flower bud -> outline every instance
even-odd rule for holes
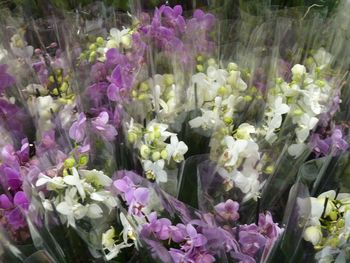
[[[307,227],[304,233],[304,239],[307,241],[311,242],[314,246],[318,244],[322,239],[322,234],[321,230],[319,226],[311,226]]]
[[[94,51],[98,50],[97,49],[97,45],[96,44],[92,44],[89,46],[89,50]]]
[[[72,168],[75,164],[75,159],[71,157],[69,158],[67,158],[64,162],[65,169],[66,168]]]
[[[296,64],[296,66],[295,64],[291,70],[293,75],[293,80],[299,81],[303,78],[306,73],[306,69],[304,65]]]
[[[160,154],[162,159],[166,160],[168,156],[168,153],[166,149],[162,150]]]
[[[216,62],[214,58],[210,58],[207,62],[209,66],[213,66],[217,63]]]
[[[198,72],[203,72],[204,70],[204,69],[203,65],[199,64],[197,64],[196,69]]]
[[[63,83],[60,88],[60,89],[62,92],[66,92],[67,91],[69,86],[67,82],[63,82]]]
[[[152,160],[154,161],[158,161],[160,159],[161,155],[158,151],[154,152],[152,154]]]
[[[149,87],[147,82],[141,82],[139,88],[139,90],[144,92],[149,90]]]
[[[136,141],[137,137],[137,135],[135,133],[131,132],[129,133],[128,133],[127,137],[129,142],[132,143],[134,143]]]
[[[129,34],[125,35],[124,34],[121,38],[121,43],[125,48],[129,48],[131,45],[131,35]]]
[[[200,55],[196,58],[197,62],[203,62],[204,59],[202,55],[201,57]]]
[[[228,64],[227,69],[229,71],[237,71],[238,69],[238,67],[236,63],[235,63],[232,62]]]
[[[150,154],[150,150],[148,146],[146,145],[142,145],[140,149],[140,153],[142,157],[142,158],[146,159],[148,158]]]
[[[97,45],[99,45],[100,46],[104,44],[104,39],[101,37],[97,37],[96,41]]]
[[[79,161],[79,165],[83,166],[87,164],[88,160],[88,156],[86,155],[82,155],[81,157],[80,155]]]
[[[304,113],[300,108],[298,108],[296,109],[291,113],[295,116],[300,116],[304,114]]]
[[[172,86],[170,85],[174,84],[174,76],[171,74],[165,74],[164,77],[164,82],[166,86]]]
[[[225,115],[223,119],[226,124],[231,124],[233,121],[232,117],[226,116]]]

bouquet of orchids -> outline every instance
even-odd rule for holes
[[[240,9],[236,20],[225,20],[219,10],[196,9],[192,12],[184,11],[181,5],[161,5],[153,10],[142,10],[134,1],[128,14],[100,5],[73,12],[52,12],[45,20],[15,16],[6,10],[0,12],[0,256],[4,262],[207,262],[299,262],[306,260],[321,262],[348,262],[350,258],[350,188],[348,170],[349,98],[347,73],[350,63],[348,52],[350,31],[350,1],[344,0],[327,16],[320,16],[309,8],[290,18],[295,10],[278,11],[266,10],[266,14],[253,16]]]

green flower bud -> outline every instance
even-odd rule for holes
[[[316,80],[316,85],[322,88],[323,87],[325,86],[325,82],[322,80]]]
[[[209,66],[213,66],[217,63],[216,62],[214,58],[210,58],[207,62]]]
[[[274,170],[274,166],[272,165],[270,165],[266,167],[264,171],[266,174],[272,174],[272,173]]]
[[[226,124],[231,124],[233,121],[232,117],[226,116],[225,115],[223,119]]]
[[[147,82],[141,82],[139,88],[139,90],[145,92],[149,90],[149,86]]]
[[[338,215],[337,211],[334,211],[334,210],[330,212],[329,215],[330,219],[333,221],[337,220]]]
[[[152,160],[154,161],[158,161],[160,159],[161,155],[158,151],[154,152],[152,154]]]
[[[133,90],[132,91],[131,93],[132,97],[136,98],[138,94],[137,91]]]
[[[52,90],[52,94],[56,96],[59,94],[58,90],[59,89],[55,88]]]
[[[79,161],[79,165],[82,166],[86,165],[88,162],[88,156],[86,155],[82,155],[81,157],[80,155]]]
[[[145,93],[140,94],[137,98],[139,100],[143,100],[147,98]]]
[[[203,56],[199,55],[199,57],[198,55],[196,59],[197,61],[198,62],[203,62],[204,59]]]
[[[134,143],[137,139],[137,135],[135,133],[131,132],[129,133],[128,133],[127,137],[129,142],[132,143]]]
[[[251,100],[253,99],[252,96],[246,95],[245,97],[244,95],[244,100],[247,102],[253,101]]]
[[[285,81],[281,78],[277,78],[276,80],[276,84],[280,85]]]
[[[166,149],[162,150],[160,154],[162,159],[166,160],[168,156],[168,153]]]
[[[292,114],[295,116],[300,116],[304,114],[304,112],[299,108],[298,108],[294,110]]]
[[[164,77],[164,81],[166,86],[172,86],[170,85],[174,84],[174,76],[171,74],[165,74]]]
[[[96,44],[92,44],[89,46],[89,50],[94,51],[96,51],[98,47]]]
[[[60,89],[62,92],[66,92],[67,91],[69,86],[67,82],[63,82],[63,83],[60,88]]]
[[[236,71],[238,70],[238,67],[236,63],[231,62],[231,63],[228,64],[227,69],[229,71],[233,71],[231,70]]]
[[[54,83],[55,81],[54,77],[52,75],[50,76],[49,77],[49,81],[50,83]]]
[[[96,59],[97,55],[96,51],[92,51],[89,56],[89,62],[91,63]]]
[[[198,72],[203,72],[204,70],[204,69],[203,65],[199,64],[197,64],[196,69]]]
[[[101,37],[97,37],[96,41],[97,45],[99,45],[100,46],[104,44],[104,39]]]
[[[75,163],[75,159],[71,157],[69,158],[67,158],[64,162],[64,167],[66,168],[70,168],[74,167]]]
[[[140,153],[142,158],[147,159],[148,159],[148,158],[150,154],[150,150],[148,146],[146,145],[142,145],[140,149]]]

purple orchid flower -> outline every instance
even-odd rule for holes
[[[197,232],[197,231],[191,224],[187,224],[186,229],[187,235],[185,244],[181,246],[181,250],[182,249],[187,252],[193,249],[194,248],[204,246],[207,242],[207,238],[203,235]]]
[[[24,192],[20,191],[18,191],[15,195],[12,202],[5,194],[0,195],[0,209],[4,209],[5,218],[7,219],[7,223],[11,225],[14,230],[17,230],[26,226],[26,221],[24,216],[23,213],[24,212],[28,210],[29,204],[28,200]]]
[[[158,219],[157,216],[157,212],[153,212],[147,216],[149,223],[144,225],[142,230],[149,235],[151,234],[149,233],[153,233],[157,239],[162,240],[167,240],[170,238],[171,226],[172,225],[170,220],[166,218],[162,218]]]
[[[4,178],[6,178],[6,185],[3,185],[4,188],[8,188],[8,187],[15,191],[19,190],[22,186],[23,181],[22,180],[21,175],[18,169],[13,168],[5,165],[4,165],[0,167],[0,175]]]
[[[5,64],[0,64],[0,96],[2,95],[6,88],[14,84],[15,83],[15,79],[9,74],[7,72],[8,66]]]
[[[250,224],[252,225],[246,225],[240,226],[239,231],[239,242],[243,253],[254,258],[258,253],[259,251],[263,251],[264,248],[267,242],[267,240],[263,235],[259,233],[259,229],[258,228],[255,224]]]
[[[269,238],[270,239],[275,239],[279,237],[279,236],[283,231],[278,225],[278,224],[273,222],[273,220],[272,216],[270,212],[265,212],[267,213],[261,213],[259,216],[258,224],[259,232],[264,236]]]
[[[22,134],[23,127],[24,122],[25,124],[25,116],[22,111],[18,106],[7,101],[2,99],[0,99],[0,119],[5,128],[12,134],[14,138],[19,139],[23,138],[23,132]]]
[[[147,188],[139,187],[141,188],[137,188],[133,193],[133,198],[130,204],[129,205],[129,211],[128,209],[129,214],[135,215],[141,217],[139,216],[143,216],[142,209],[147,206],[149,199],[149,191]]]
[[[40,82],[42,85],[46,86],[48,83],[49,72],[46,66],[45,60],[41,55],[41,60],[32,64],[32,66],[35,71],[36,72]]]
[[[107,76],[107,70],[104,63],[98,62],[91,67],[91,71],[90,74],[94,82],[101,82],[105,80]]]
[[[38,146],[37,153],[39,155],[41,155],[45,153],[47,151],[56,148],[55,134],[55,130],[50,130],[43,133],[41,140]]]
[[[16,152],[16,156],[18,157],[18,162],[19,160],[20,165],[25,165],[28,161],[29,163],[30,158],[29,153],[29,143],[27,138],[25,138],[21,141],[22,145],[20,150]]]
[[[103,101],[107,93],[107,89],[109,85],[109,83],[107,82],[99,82],[93,84],[87,88],[85,93],[87,97],[91,100],[92,104],[94,107],[98,107],[102,105],[100,104],[103,104]]]
[[[325,130],[323,131],[321,130],[317,132],[320,132],[324,134],[317,133],[313,133],[311,137],[310,142],[311,147],[316,155],[317,156],[324,156],[331,153],[336,154],[340,152],[346,151],[349,147],[349,144],[343,139],[343,135],[341,129],[337,127],[335,127],[331,130],[331,134]],[[321,138],[322,135],[325,138]]]
[[[107,112],[104,111],[100,113],[98,117],[94,118],[93,118],[91,123],[94,131],[98,134],[102,136],[104,138],[109,141],[113,140],[117,134],[118,134],[116,130],[112,125],[108,124],[109,118],[109,116]]]
[[[220,203],[214,207],[219,216],[223,218],[224,220],[229,221],[237,221],[239,218],[239,212],[238,214],[239,207],[239,203],[231,200],[232,199],[229,199],[225,202]]]
[[[149,189],[142,187],[137,187],[134,183],[129,177],[125,176],[121,179],[118,179],[113,183],[114,187],[118,189],[122,194],[123,199],[124,199],[129,206],[129,208],[128,212],[131,214],[138,216],[143,216],[142,209],[146,206],[147,206],[149,199]]]
[[[84,113],[80,113],[77,121],[74,122],[69,130],[69,136],[74,140],[79,143],[80,142],[85,138],[86,126],[86,117]]]
[[[165,5],[162,5],[159,10],[159,12],[163,14],[165,19],[164,23],[168,26],[170,27],[178,30],[178,32],[182,33],[185,31],[186,23],[185,19],[182,15],[183,10],[181,6],[182,5],[177,5],[173,8],[170,7]]]

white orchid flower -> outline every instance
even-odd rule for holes
[[[311,116],[306,113],[304,113],[300,118],[298,122],[298,127],[296,128],[296,132],[297,138],[299,142],[304,142],[307,138],[309,135],[310,130],[311,130],[315,127],[318,122],[318,119],[315,117]]]
[[[163,141],[164,141],[171,136],[175,134],[167,131],[168,127],[168,125],[167,124],[159,123],[153,120],[147,126],[148,135],[147,133],[145,136],[146,140],[153,140],[159,138]]]
[[[255,127],[247,123],[243,123],[237,128],[235,136],[238,139],[248,140],[252,140],[251,135],[256,133]]]
[[[118,205],[117,199],[112,195],[110,191],[97,191],[99,192],[95,192],[90,195],[90,198],[95,201],[102,202],[109,208],[109,211],[113,211],[111,210]]]
[[[106,187],[110,186],[112,183],[113,182],[111,178],[106,175],[101,171],[95,170],[97,169],[89,170],[85,170],[81,169],[83,170],[79,170],[79,173],[83,179],[85,179],[86,182],[92,184],[95,188]]]
[[[297,144],[293,144],[288,147],[288,152],[290,155],[295,157],[296,158],[300,156],[304,151],[307,147],[306,144],[302,143],[295,143]]]
[[[148,178],[153,178],[158,182],[167,182],[167,174],[164,170],[165,161],[162,159],[159,160],[155,162],[153,162],[149,160],[144,161],[143,163],[143,167]]]
[[[94,203],[90,204],[88,204],[85,206],[87,209],[86,216],[93,219],[99,218],[103,216],[103,211],[99,205]]]
[[[65,215],[69,226],[70,225],[74,227],[75,227],[75,219],[81,219],[87,214],[88,210],[88,208],[79,203],[75,200],[76,198],[77,189],[75,187],[65,191],[64,201],[60,203],[56,206],[56,209],[60,214]]]
[[[129,34],[130,30],[127,28],[120,30],[119,30],[116,28],[112,28],[110,31],[110,36],[108,41],[107,42],[106,46],[108,49],[113,48],[119,48],[120,45],[123,45],[123,47],[128,48],[130,48],[131,44],[131,35]]]
[[[223,125],[223,122],[220,117],[218,112],[217,111],[207,110],[202,109],[202,116],[197,117],[189,121],[189,124],[191,128],[197,128],[201,127],[204,129],[212,130],[221,125]]]
[[[38,187],[42,186],[46,184],[48,190],[52,190],[63,189],[67,187],[63,179],[64,178],[59,176],[55,177],[52,177],[52,178],[42,173],[40,173],[37,180],[36,185]]]
[[[74,166],[72,169],[71,167],[72,175],[68,175],[63,177],[63,181],[68,185],[73,186],[75,186],[78,192],[82,199],[83,200],[84,200],[86,196],[84,188],[78,172],[76,168]]]
[[[187,146],[183,141],[179,141],[176,135],[170,137],[170,144],[167,145],[166,150],[168,154],[168,161],[169,161],[171,157],[172,157],[175,162],[182,162],[180,161],[184,160],[184,154],[188,151],[188,147]]]
[[[297,64],[293,66],[291,70],[292,72],[292,76],[293,80],[299,81],[303,78],[305,77],[306,73],[306,69],[304,65]]]

